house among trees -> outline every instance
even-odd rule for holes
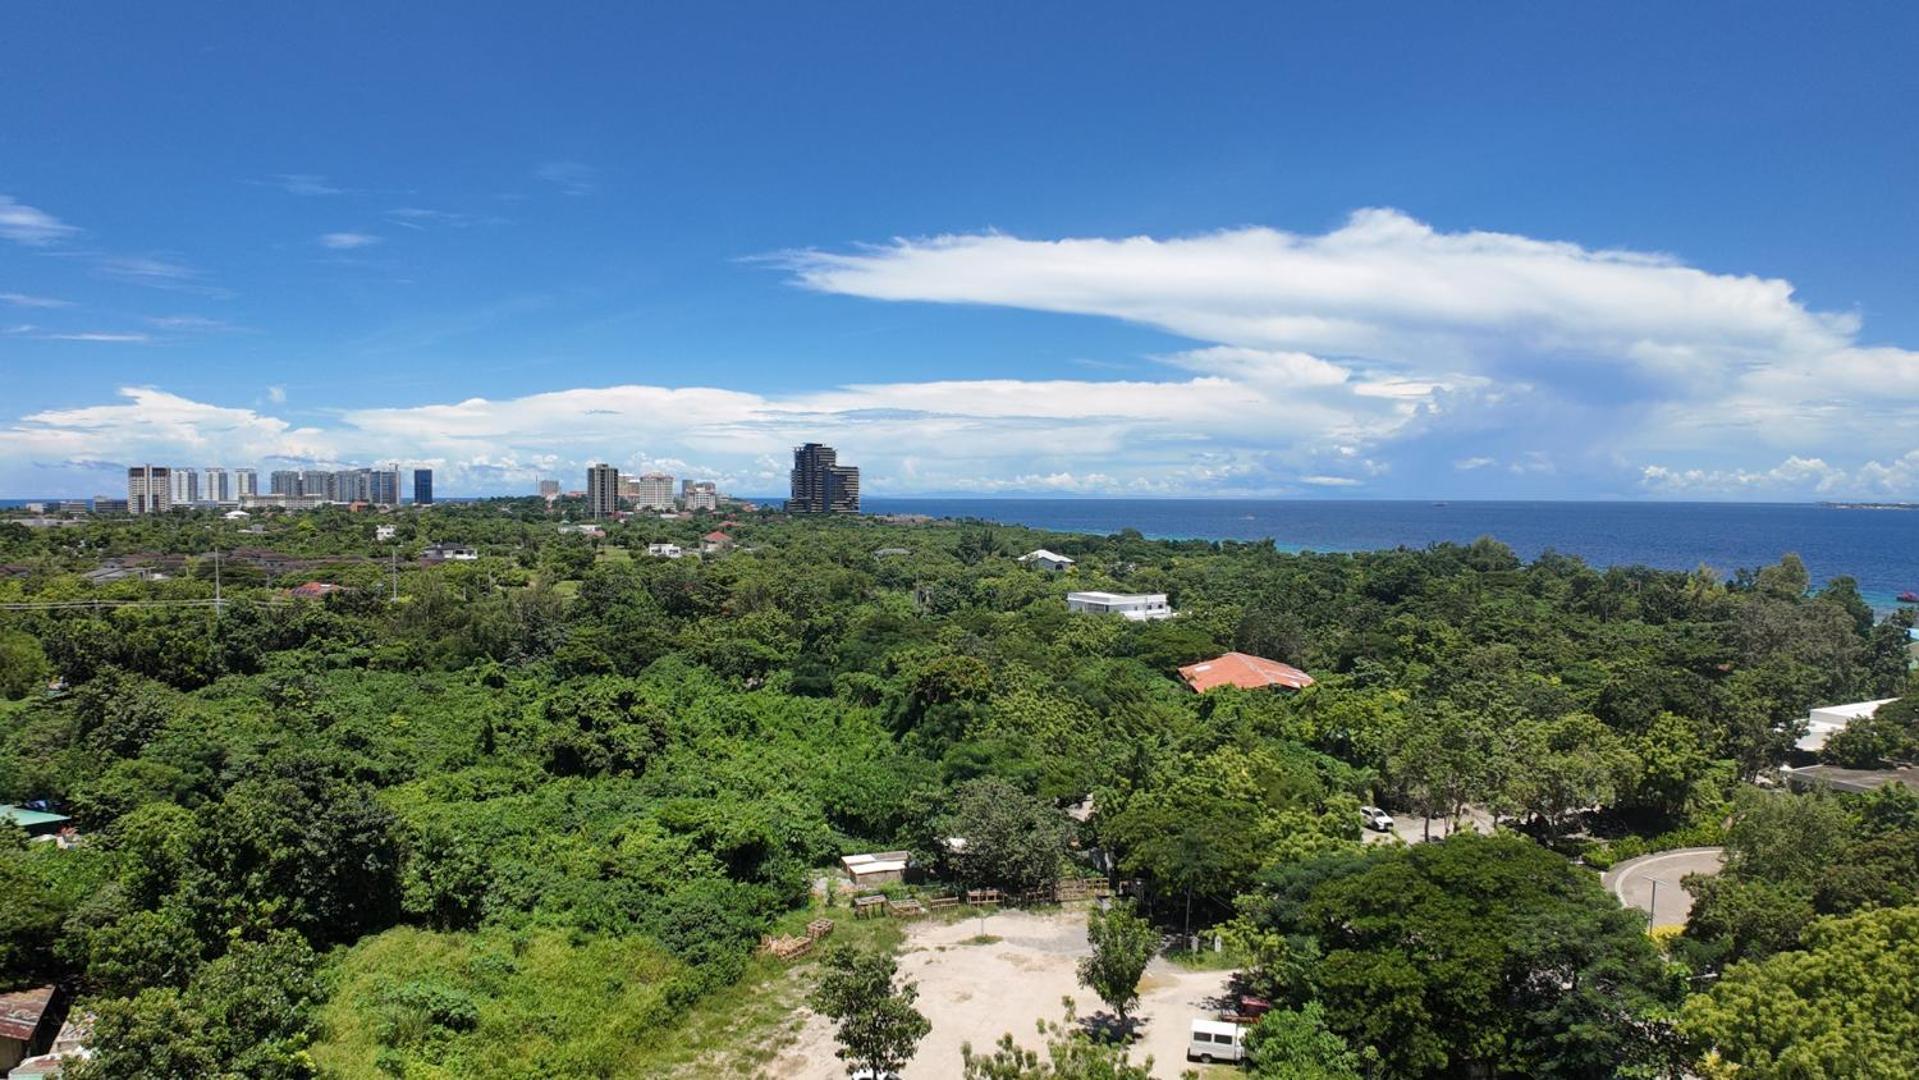
[[[1175,613],[1170,607],[1167,594],[1119,594],[1101,591],[1068,592],[1066,599],[1068,612],[1119,616],[1134,621],[1142,621],[1172,618]]]
[[[1285,663],[1235,651],[1215,658],[1179,668],[1179,674],[1195,692],[1203,693],[1220,686],[1230,685],[1249,690],[1273,687],[1295,691],[1313,685],[1314,681],[1308,674]]]
[[[1795,749],[1810,754],[1816,754],[1823,749],[1831,737],[1845,730],[1852,721],[1871,718],[1881,707],[1899,699],[1889,698],[1878,700],[1829,706],[1812,709],[1807,719],[1807,731],[1795,744]]]
[[[314,581],[309,581],[290,590],[290,595],[296,599],[322,599],[331,593],[343,591],[345,587],[337,584]]]
[[[731,548],[733,544],[733,537],[722,531],[716,530],[702,536],[701,550],[703,554],[719,554]]]
[[[1076,563],[1072,558],[1044,549],[1037,549],[1018,558],[1021,563],[1041,568],[1053,572],[1061,572],[1069,569]]]

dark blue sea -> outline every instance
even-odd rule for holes
[[[1774,563],[1786,552],[1798,553],[1818,584],[1838,575],[1852,575],[1872,605],[1889,610],[1900,592],[1919,589],[1919,510],[1844,509],[1810,504],[1448,501],[1015,499],[867,497],[863,502],[868,513],[919,513],[945,517],[968,517],[1063,531],[1106,534],[1130,527],[1152,538],[1271,539],[1283,550],[1347,551],[1423,546],[1440,541],[1466,542],[1492,535],[1528,560],[1549,549],[1578,556],[1597,567],[1640,564],[1684,571],[1704,564],[1722,573]]]

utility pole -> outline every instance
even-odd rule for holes
[[[216,590],[215,603],[216,618],[220,615],[223,609],[221,582],[221,574],[220,553],[217,544],[213,552]]]
[[[391,602],[396,603],[398,598],[397,585],[397,545],[391,549]]]

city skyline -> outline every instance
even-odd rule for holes
[[[1919,80],[1902,44],[1919,35],[1919,9],[1869,3],[1807,19],[1794,6],[1709,3],[1568,10],[1489,4],[1470,17],[1404,2],[1363,23],[1336,9],[1210,4],[1197,10],[913,12],[857,4],[828,16],[752,4],[750,17],[605,9],[565,22],[499,9],[458,22],[352,2],[313,12],[177,14],[125,3],[22,7],[0,52],[23,101],[0,136],[0,497],[86,496],[147,461],[251,461],[263,469],[402,458],[435,469],[439,497],[517,493],[602,460],[629,474],[672,472],[767,496],[785,490],[788,448],[817,439],[862,462],[865,494],[1426,498],[1919,499],[1919,224],[1905,190],[1919,153],[1907,112]],[[474,66],[507,65],[525,78],[473,81]]]

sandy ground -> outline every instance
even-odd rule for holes
[[[1694,900],[1680,885],[1682,878],[1693,873],[1715,875],[1722,869],[1725,855],[1721,847],[1681,849],[1645,856],[1620,863],[1604,875],[1602,881],[1624,905],[1652,913],[1651,925],[1656,927],[1685,925]]]
[[[1002,940],[985,944],[967,943],[983,931],[978,917],[942,924],[927,920],[912,925],[900,954],[901,977],[920,986],[919,1008],[931,1022],[930,1032],[903,1073],[903,1080],[945,1080],[960,1074],[962,1044],[970,1042],[977,1051],[990,1048],[1005,1032],[1030,1049],[1043,1048],[1034,1025],[1041,1019],[1058,1021],[1063,1015],[1062,997],[1072,997],[1082,1019],[1106,1012],[1096,996],[1076,984],[1075,964],[1086,951],[1084,913],[1073,911],[1043,914],[1006,910],[985,918],[984,933]],[[1223,995],[1230,972],[1188,972],[1155,958],[1142,982],[1140,1040],[1135,1044],[1134,1059],[1153,1055],[1155,1077],[1177,1078],[1186,1068],[1185,1051],[1190,1019],[1214,1014],[1208,1000]],[[845,1076],[828,1020],[808,1013],[796,1039],[767,1069],[767,1075],[798,1080],[834,1080]],[[1235,1070],[1216,1066],[1201,1075],[1231,1075]]]

